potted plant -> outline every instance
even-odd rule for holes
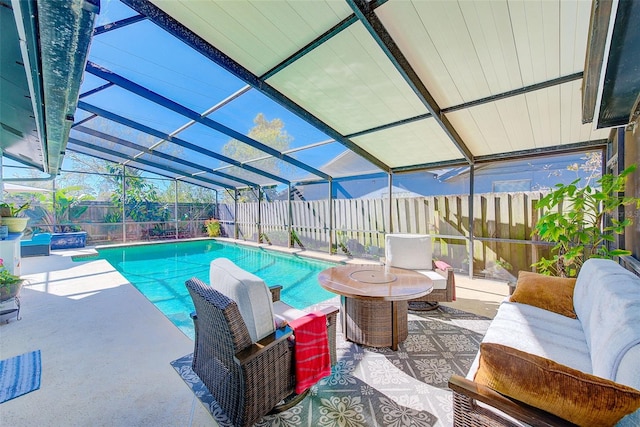
[[[19,217],[22,213],[24,211],[30,207],[30,203],[27,202],[20,206],[13,203],[0,203],[0,213],[2,217],[2,224],[8,226],[8,231],[14,233],[21,233],[26,228],[29,218]]]
[[[53,205],[45,202],[48,196],[41,196],[40,201],[40,206],[35,206],[32,217],[36,223],[45,225],[44,230],[52,232],[51,245],[51,249],[58,249],[81,248],[86,246],[87,232],[83,231],[81,227],[74,223],[88,210],[88,206],[81,204],[86,201],[93,200],[92,196],[85,194],[75,194],[83,189],[80,185],[57,189],[54,195],[54,201]]]
[[[207,219],[204,224],[206,230],[209,237],[216,237],[220,236],[221,225],[219,221],[220,220],[215,219],[211,218],[213,219]]]
[[[562,277],[576,277],[584,261],[593,257],[612,259],[614,256],[631,255],[630,251],[618,249],[608,249],[607,242],[614,242],[614,235],[622,235],[626,227],[632,224],[632,218],[617,219],[619,208],[628,205],[640,206],[640,199],[624,196],[625,184],[628,175],[635,171],[636,166],[632,165],[616,176],[605,174],[597,181],[598,187],[587,186],[578,188],[579,179],[569,184],[558,184],[552,192],[537,202],[535,208],[543,210],[543,214],[538,221],[532,234],[539,236],[542,241],[553,242],[550,259],[543,258],[533,265],[542,273],[556,275]],[[605,223],[607,217],[610,218],[610,224]]]
[[[3,259],[0,259],[0,302],[3,302],[17,296],[22,286],[24,280],[8,271],[3,263]]]

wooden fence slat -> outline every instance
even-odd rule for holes
[[[510,212],[510,226],[509,233],[510,239],[523,240],[527,240],[526,231],[526,205],[525,194],[521,193],[510,194],[509,199],[511,203],[509,208]],[[527,265],[527,257],[525,245],[511,244],[510,256],[500,256],[512,265]]]
[[[450,195],[409,198],[377,199],[345,199],[302,201],[291,201],[292,225],[300,238],[319,249],[328,250],[329,232],[334,232],[335,243],[346,243],[354,239],[366,248],[379,248],[376,253],[383,254],[384,234],[391,231],[389,225],[393,223],[392,231],[398,233],[436,234],[466,237],[469,233],[469,197],[462,195]],[[472,225],[474,236],[479,237],[474,242],[476,273],[485,270],[490,271],[497,260],[508,261],[513,267],[513,274],[522,269],[530,270],[530,264],[549,249],[526,244],[482,241],[482,237],[521,240],[530,240],[532,231],[539,214],[533,205],[544,195],[539,192],[524,193],[492,193],[475,195]],[[255,239],[257,230],[255,217],[258,210],[257,202],[238,203],[237,219],[233,217],[234,204],[220,204],[218,211],[219,219],[228,223],[237,222],[242,239],[250,240]],[[271,202],[264,202],[261,208],[263,232],[274,235],[286,231],[289,220],[289,201],[276,200]],[[434,253],[450,261],[458,269],[467,256],[467,248],[464,240],[442,238],[434,242]],[[333,203],[333,230],[328,230],[330,203]],[[338,246],[338,254],[343,252]]]

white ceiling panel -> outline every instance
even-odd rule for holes
[[[389,1],[375,11],[387,29],[395,42],[402,50],[414,70],[426,84],[431,94],[441,107],[461,104],[465,101],[455,84],[452,76],[441,58],[425,24],[417,12],[415,3],[407,1]],[[419,48],[408,48],[415,45]]]
[[[421,79],[425,82],[427,89],[438,87],[438,78],[436,72],[440,67],[438,62],[442,63],[455,89],[450,96],[450,87],[437,95],[436,100],[442,108],[483,97],[490,93],[485,77],[481,72],[481,66],[472,37],[465,22],[465,18],[458,3],[454,1],[414,2],[402,2],[392,1],[379,8],[376,12],[387,27],[394,40],[403,40],[405,44],[398,44],[402,50],[414,55],[418,47],[426,46],[427,56],[419,55],[411,60],[421,59],[423,63],[413,64],[414,69],[419,70]],[[410,34],[409,27],[419,28],[423,29]],[[404,22],[413,22],[408,27]],[[391,20],[395,25],[388,25]],[[460,94],[456,100],[455,94]],[[392,13],[397,8],[396,12]]]
[[[483,156],[571,144],[607,138],[608,130],[593,130],[590,124],[581,124],[581,80],[572,82],[489,103],[448,114],[447,116],[476,156]]]
[[[389,1],[375,11],[442,109],[574,73],[583,70],[591,3],[584,1],[543,0],[539,1],[447,1]]]
[[[451,142],[434,118],[429,118],[353,138],[353,141],[361,147],[375,156],[382,159],[392,167],[401,167],[413,164],[424,164],[461,159],[462,157],[460,153]]]
[[[335,36],[268,80],[269,84],[303,107],[341,133],[346,135],[418,115],[426,113],[427,110],[397,70],[390,62],[362,25],[357,23]]]
[[[447,117],[456,129],[458,133],[475,156],[480,156],[505,152],[515,151],[514,142],[508,139],[508,133],[497,108],[494,104],[486,104],[466,110],[462,110],[447,114]]]
[[[560,3],[560,20],[562,23],[562,32],[560,51],[561,51],[560,62],[560,71],[561,75],[567,75],[584,69],[587,47],[590,17],[591,15],[591,2],[587,1],[564,1]]]
[[[184,24],[198,35],[255,74],[259,76],[271,69],[349,15],[351,11],[346,3],[333,1],[315,1],[311,2],[279,1],[247,2],[249,1],[177,0],[165,1],[151,0],[154,4],[178,21]]]

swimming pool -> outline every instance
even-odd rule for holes
[[[130,282],[164,314],[189,337],[194,338],[193,325],[189,315],[194,309],[192,301],[184,284],[187,279],[195,277],[209,283],[209,265],[212,259],[226,257],[242,268],[262,278],[268,286],[283,285],[281,299],[296,308],[303,308],[336,296],[324,289],[317,283],[317,275],[321,270],[337,265],[329,262],[318,261],[286,254],[282,254],[258,248],[254,248],[208,240],[128,246],[98,249],[98,258],[106,260]]]

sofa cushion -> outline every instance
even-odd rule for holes
[[[515,291],[510,297],[510,301],[534,306],[560,314],[572,318],[578,318],[573,307],[573,295],[576,279],[574,278],[564,278],[544,275],[526,271],[520,271]]]
[[[432,254],[431,237],[427,235],[407,234],[387,234],[385,237],[385,250],[386,264],[392,267],[417,270],[433,270],[432,259]]]
[[[532,306],[504,300],[483,339],[483,342],[494,343],[516,348],[557,362],[588,373],[592,373],[591,357],[579,319],[574,319]],[[477,365],[477,357],[466,378],[473,379]]]
[[[584,263],[578,276],[574,292],[574,305],[576,313],[583,327],[592,360],[593,374],[605,378],[640,389],[640,365],[637,361],[640,345],[640,278],[639,278],[612,260],[591,258]]]
[[[213,287],[236,303],[249,332],[251,339],[255,342],[274,332],[275,330],[271,293],[263,280],[237,266],[227,258],[219,258],[212,261],[210,265],[210,283]]]
[[[509,347],[490,343],[481,343],[479,368],[475,377],[476,382],[487,386],[505,395],[546,411],[581,426],[604,425],[613,425],[623,417],[640,408],[640,391],[571,368],[541,357]]]

